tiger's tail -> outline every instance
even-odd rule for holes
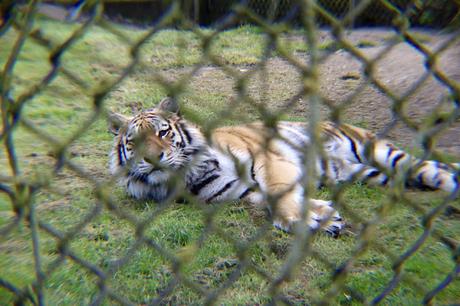
[[[374,185],[387,185],[395,177],[403,175],[406,185],[419,188],[438,189],[453,193],[459,189],[459,181],[460,163],[447,164],[436,161],[419,159],[400,149],[387,140],[377,139],[375,135],[364,129],[347,125],[335,125],[330,123],[323,125],[324,149],[328,157],[328,168],[325,175],[334,181],[350,181],[359,180],[368,182]]]
[[[374,143],[372,153],[370,167],[362,172],[366,179],[380,179],[380,183],[384,185],[389,181],[388,177],[397,176],[402,170],[405,175],[405,182],[407,186],[423,189],[443,190],[450,193],[458,192],[459,184],[458,178],[460,169],[460,163],[456,163],[448,164],[432,160],[424,160],[416,158],[408,153],[396,147],[388,141],[381,140]]]

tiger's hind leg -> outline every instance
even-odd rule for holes
[[[265,200],[263,204],[268,206],[272,216],[274,226],[279,229],[290,232],[294,224],[302,222],[306,225],[313,231],[321,229],[335,237],[339,235],[344,225],[340,216],[336,210],[332,207],[332,202],[319,200],[305,199],[305,191],[301,181],[301,173],[299,165],[290,160],[266,153],[263,160],[256,161],[255,168],[261,168],[260,172],[256,173],[255,177],[257,181]]]

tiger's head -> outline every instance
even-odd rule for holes
[[[112,174],[119,177],[120,181],[126,188],[129,194],[136,198],[152,199],[156,201],[163,201],[168,195],[170,190],[168,183],[172,173],[185,167],[201,149],[206,141],[197,127],[183,119],[179,112],[178,104],[171,98],[165,98],[154,108],[143,111],[131,117],[115,113],[109,114],[109,129],[115,136],[110,159],[110,170]]]

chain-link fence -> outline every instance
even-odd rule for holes
[[[326,1],[292,1],[296,11],[279,19],[273,6],[287,3],[270,1],[270,9],[259,11],[246,1],[233,3],[231,11],[208,28],[199,27],[180,1],[171,1],[153,26],[140,28],[105,20],[102,1],[85,1],[86,18],[71,18],[74,22],[51,19],[39,1],[2,1],[0,34],[2,150],[0,156],[0,304],[34,305],[117,304],[289,304],[454,304],[460,302],[460,213],[458,197],[458,167],[453,163],[459,155],[460,35],[454,22],[458,1],[445,1],[449,22],[434,20],[433,24],[451,25],[441,32],[411,28],[411,21],[435,2],[405,1],[404,8],[389,1],[357,1],[337,14]],[[188,147],[196,137],[195,125],[200,126],[205,143],[236,137],[242,147],[259,143],[257,155],[232,150],[232,145],[218,149],[207,161],[207,170],[187,183],[184,178],[201,157],[182,167],[162,169],[166,153],[155,151],[161,138],[178,139],[177,147]],[[156,106],[167,95],[166,108],[173,111],[166,129],[156,126],[156,138],[147,133],[133,141],[127,126],[121,125],[115,144],[107,126],[135,115],[132,124],[149,116],[144,111]],[[218,179],[213,173],[226,165],[239,175],[258,183],[240,191],[241,200],[210,204],[238,184],[230,180],[204,201],[198,199],[202,189]],[[274,163],[286,153],[272,151],[277,140],[296,152],[271,173],[273,178],[284,177],[297,159],[301,160],[293,171],[303,173],[279,195],[263,187],[257,177]],[[345,223],[338,238],[308,227],[305,219],[316,211],[306,198],[332,200],[339,215],[327,215],[320,225],[337,222],[333,234]],[[298,225],[287,228],[275,221],[285,195],[291,193],[294,185],[302,185]],[[132,178],[131,184],[150,184],[151,191],[158,186],[158,171],[169,178],[161,200],[134,199],[125,193],[135,187],[117,185],[119,176]],[[391,15],[392,29],[348,29],[369,8],[381,6]],[[338,184],[327,181],[318,189],[312,178],[320,179],[322,166],[339,176],[346,167],[347,154],[358,161],[369,160],[370,168],[360,168]],[[385,143],[385,161],[379,164],[378,145],[386,137],[420,158],[397,174],[391,171],[408,155]],[[325,129],[347,145],[332,164],[327,140],[321,136]],[[415,172],[415,182],[425,187],[442,188],[450,193],[413,191],[402,187]],[[142,166],[129,159],[132,147],[144,152],[155,152],[155,161],[145,154]],[[385,187],[371,187],[356,181],[365,173],[368,179],[380,178]],[[222,130],[217,127],[228,125],[236,127],[258,120],[260,124],[247,130]],[[245,197],[251,193],[257,193],[272,213]],[[373,132],[378,136],[368,139],[363,129],[342,125],[346,122]],[[108,171],[111,157],[118,167],[113,177]],[[148,163],[148,175],[132,174]],[[292,121],[305,122],[300,135]],[[202,157],[204,144],[191,153]],[[330,26],[320,29],[315,21],[323,20]],[[180,104],[180,115],[175,111],[173,102]],[[330,126],[321,125],[321,120],[331,120]],[[257,164],[262,155],[265,163]]]
[[[403,12],[412,26],[424,26],[441,28],[447,26],[458,18],[458,3],[449,0],[441,1],[423,1],[395,0],[384,3],[379,1],[370,1],[364,10],[350,18],[352,20],[348,27],[359,26],[391,26],[394,20],[393,7]],[[139,1],[106,1],[103,13],[111,18],[139,23],[151,24],[153,20],[157,20],[170,4],[166,1],[157,0],[149,1],[143,0]],[[196,23],[207,26],[211,25],[231,12],[232,6],[241,2],[237,0],[198,0],[196,1],[181,1],[181,8],[188,17]],[[244,3],[250,10],[269,21],[282,22],[288,21],[291,25],[297,26],[301,25],[298,2],[294,0],[273,1],[269,0],[252,0]],[[360,1],[354,0],[330,0],[326,1],[317,1],[317,4],[338,20],[342,18],[359,6]],[[316,21],[319,26],[331,25],[329,20],[317,14]],[[244,23],[252,22],[246,18],[242,18],[239,22]]]
[[[370,1],[360,13],[353,16],[352,12],[359,6],[361,1],[349,0],[338,0],[334,1],[318,1],[316,3],[337,19],[341,19],[348,14],[353,17],[351,26],[375,26],[392,25],[394,17],[394,8],[404,12],[405,16],[410,22],[412,26],[424,26],[439,27],[446,26],[453,19],[458,12],[457,5],[454,1],[411,1],[401,0],[381,2],[382,1]],[[248,6],[260,15],[273,18],[276,20],[286,18],[290,19],[292,15],[296,13],[296,1],[276,1],[257,0],[253,1],[248,1]],[[329,25],[328,19],[318,16],[317,22],[321,25]]]

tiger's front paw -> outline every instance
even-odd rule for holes
[[[312,220],[309,224],[313,231],[320,229],[324,230],[328,234],[335,238],[339,236],[344,228],[345,225],[340,215],[332,206],[333,202],[329,201],[317,200],[311,200],[311,209],[312,207],[311,218]]]
[[[316,232],[320,229],[325,231],[329,235],[334,238],[338,238],[344,229],[345,225],[340,216],[337,217],[333,216],[332,219],[326,222],[326,225],[322,225],[321,220],[313,220],[309,222],[308,226],[312,232]],[[282,222],[278,220],[273,223],[274,227],[280,230],[287,232],[291,232],[296,223],[301,221],[287,222]]]
[[[340,235],[344,228],[344,224],[345,225],[341,217],[340,217],[337,212],[337,216],[332,217],[330,221],[328,221],[326,226],[323,226],[324,231],[328,234],[332,236],[333,238],[337,238]]]
[[[332,202],[320,200],[313,200],[310,211],[306,220],[308,226],[312,232],[316,232],[319,230],[324,230],[328,234],[335,238],[339,237],[345,226],[343,220],[337,211],[332,206]],[[286,215],[281,217],[275,218],[273,223],[276,228],[287,232],[291,232],[294,226],[303,220],[297,216]]]

